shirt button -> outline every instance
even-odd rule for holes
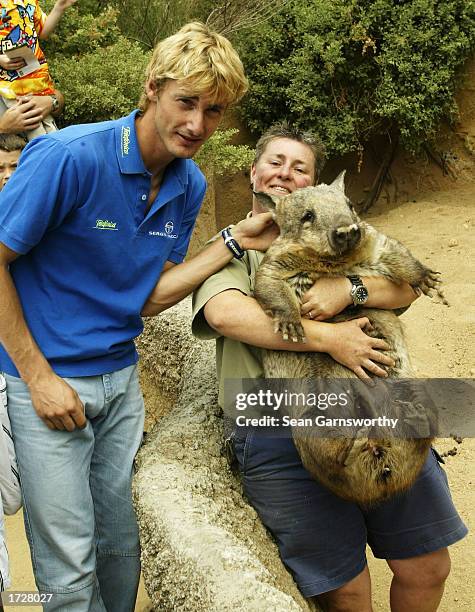
[[[144,193],[141,197],[141,198],[144,202],[147,198],[147,195],[145,194]]]

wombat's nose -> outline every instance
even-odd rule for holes
[[[332,247],[339,253],[344,253],[354,248],[360,240],[361,236],[361,231],[357,224],[356,223],[349,225],[341,226],[329,231],[329,240]]]

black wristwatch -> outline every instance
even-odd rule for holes
[[[347,277],[350,281],[352,285],[350,292],[350,296],[353,302],[353,305],[357,306],[362,305],[366,303],[368,299],[368,291],[364,284],[359,276],[355,275],[348,275]]]

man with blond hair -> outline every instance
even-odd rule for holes
[[[183,264],[192,229],[207,185],[202,174],[191,158],[216,129],[227,106],[239,100],[248,88],[242,65],[230,42],[199,23],[192,23],[158,44],[148,67],[140,108],[121,120],[75,126],[35,139],[25,149],[16,172],[0,195],[0,369],[5,373],[10,412],[24,496],[25,515],[37,587],[44,595],[44,610],[131,612],[134,608],[140,570],[138,531],[131,498],[132,464],[143,434],[143,402],[137,379],[134,338],[142,332],[142,316],[156,315],[189,294],[199,283],[231,260],[233,250],[266,247],[273,232],[270,214],[240,222],[226,242],[218,240],[193,259]]]

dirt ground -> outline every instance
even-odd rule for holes
[[[445,291],[450,307],[434,304],[425,297],[418,300],[403,316],[414,365],[419,377],[475,377],[475,301],[473,231],[475,227],[475,186],[468,181],[464,186],[453,185],[452,189],[420,196],[402,204],[391,206],[379,204],[368,218],[369,222],[388,234],[402,241],[417,256],[432,267],[442,272],[445,283]],[[475,439],[466,439],[459,445],[452,440],[441,440],[435,446],[442,452],[457,447],[457,454],[445,458],[452,494],[459,512],[471,531],[465,539],[451,548],[452,570],[440,608],[442,612],[471,612],[475,598],[475,586],[468,576],[473,576],[475,569],[475,546],[473,532],[475,525]],[[388,611],[387,597],[390,575],[383,561],[372,559],[370,555],[369,562],[373,583],[375,610]]]

